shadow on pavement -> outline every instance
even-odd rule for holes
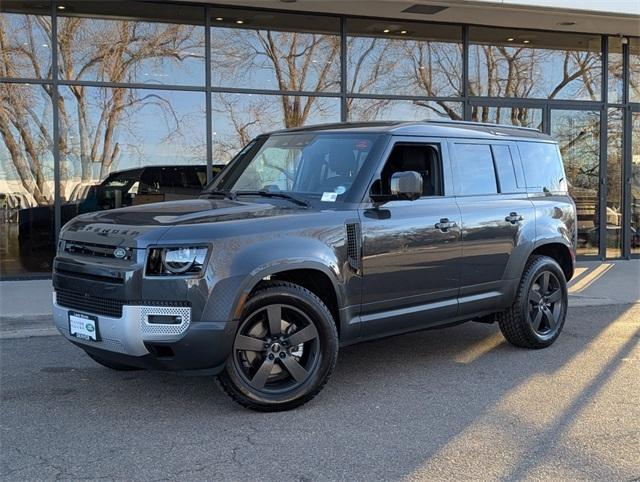
[[[612,478],[640,472],[639,464],[634,460],[627,416],[616,419],[616,412],[633,391],[633,380],[613,395],[612,407],[596,408],[597,421],[592,408],[609,382],[620,388],[618,372],[638,344],[638,322],[640,307],[626,305],[597,310],[590,308],[571,308],[564,334],[550,349],[532,351],[508,346],[495,325],[467,324],[452,328],[415,333],[342,349],[336,371],[324,391],[308,405],[287,413],[261,414],[243,410],[224,395],[212,379],[143,372],[113,372],[96,365],[80,351],[57,337],[5,341],[0,355],[2,374],[3,477],[102,477],[135,479],[188,478],[316,479],[483,478],[518,479],[530,476]],[[614,434],[615,452],[595,442],[607,433]]]

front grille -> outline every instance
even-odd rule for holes
[[[125,303],[125,301],[99,297],[69,290],[57,290],[56,295],[57,303],[61,306],[86,312],[110,317],[119,318],[122,316],[122,307]]]
[[[121,300],[99,297],[75,291],[63,289],[57,289],[56,294],[57,304],[63,307],[93,314],[101,315],[116,318],[122,317],[122,305],[137,306],[176,307],[190,307],[191,303],[187,301],[177,300],[166,300],[162,301],[150,300]]]
[[[114,246],[92,243],[73,241],[66,240],[64,243],[64,251],[71,254],[86,256],[108,258],[115,258],[128,260],[131,259],[133,252],[132,248]],[[116,256],[116,249],[119,248],[123,250],[124,255],[120,256]]]

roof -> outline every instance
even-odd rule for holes
[[[204,164],[179,164],[171,165],[163,164],[157,165],[153,164],[149,165],[111,171],[108,175],[109,176],[116,174],[128,173],[129,172],[140,171],[144,169],[169,168],[180,168],[187,167],[191,168],[196,167],[206,168],[206,163]],[[213,164],[212,167],[224,167],[224,164]]]
[[[363,122],[351,122],[324,124],[274,131],[270,134],[279,134],[295,132],[357,132],[361,133],[368,132],[382,132],[394,135],[405,135],[472,138],[507,138],[534,139],[546,141],[554,141],[550,136],[532,128],[463,121],[445,120],[424,120],[422,121],[385,121]]]

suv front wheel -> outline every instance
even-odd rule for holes
[[[292,409],[309,401],[323,388],[336,364],[338,351],[338,335],[332,315],[324,303],[315,295],[301,286],[286,282],[268,282],[257,290],[246,303],[235,338],[233,348],[225,369],[218,378],[223,388],[235,401],[248,408],[260,411],[278,411]]]
[[[550,346],[558,337],[563,327],[567,311],[567,283],[563,271],[556,261],[549,257],[536,255],[531,257],[528,262],[520,282],[515,302],[509,309],[496,315],[501,330],[507,341],[516,346],[535,349]]]

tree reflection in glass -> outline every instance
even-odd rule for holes
[[[564,99],[579,100],[601,100],[601,37],[597,35],[589,35],[488,28],[473,26],[470,30],[471,43],[469,53],[469,95],[474,96]]]
[[[598,254],[599,240],[599,191],[600,111],[551,110],[551,136],[558,141],[563,160],[570,193],[576,203],[578,219],[578,254],[585,255],[591,255]]]

